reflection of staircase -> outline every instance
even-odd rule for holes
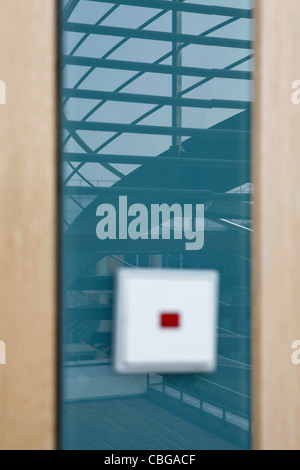
[[[63,157],[71,172],[65,178],[64,196],[75,212],[65,228],[65,290],[72,293],[73,302],[65,306],[64,314],[71,340],[87,342],[101,353],[110,354],[114,272],[119,266],[217,269],[221,274],[220,319],[219,326],[219,371],[208,380],[203,376],[162,377],[156,388],[149,378],[149,396],[158,402],[162,399],[174,412],[184,405],[187,414],[198,409],[202,419],[228,437],[241,436],[247,442],[251,428],[249,415],[250,403],[249,382],[250,378],[249,338],[250,324],[249,301],[249,237],[251,232],[250,173],[250,103],[246,100],[195,98],[195,92],[216,79],[246,81],[251,80],[251,73],[240,68],[252,58],[250,41],[221,36],[222,30],[242,18],[251,18],[251,10],[156,0],[144,2],[145,7],[158,9],[153,16],[138,28],[108,27],[102,24],[122,5],[140,6],[140,0],[101,1],[112,4],[94,26],[72,21],[72,13],[78,4],[87,2],[74,0],[67,4],[64,30],[70,33],[83,33],[81,39],[63,59],[65,65],[82,70],[82,75],[73,87],[67,86],[64,91],[64,104],[91,100],[88,112],[78,121],[66,111],[64,126],[67,132]],[[128,202],[179,202],[205,203],[205,248],[198,252],[186,252],[170,240],[168,251],[162,251],[160,241],[149,250],[149,241],[119,242],[116,250],[109,242],[99,242],[95,235],[96,207],[103,202],[114,202],[120,194],[128,196]],[[198,35],[154,31],[155,22],[174,9],[183,12],[190,11],[198,15],[207,14],[220,16],[219,23]],[[225,67],[205,68],[199,63],[192,67],[182,66],[174,56],[174,42],[183,55],[190,44],[203,45],[223,51],[225,47],[241,51],[240,58]],[[114,58],[114,54],[125,47],[132,38],[138,38],[147,44],[147,40],[169,42],[171,50],[152,63],[146,63],[146,59],[138,61]],[[179,119],[174,121],[174,111],[182,108],[207,110],[214,109],[231,111],[233,116],[208,129],[182,128]],[[152,107],[135,120],[126,123],[102,121],[94,116],[111,103],[147,104]],[[129,93],[128,88],[149,72],[173,78],[173,89],[169,96],[161,96],[147,92]],[[131,76],[113,91],[89,89],[84,85],[95,71],[108,69],[113,73],[121,70],[130,72]],[[101,57],[83,57],[80,47],[93,35],[105,38],[108,36],[121,39]],[[129,134],[133,140],[142,135],[148,138],[144,153],[137,155],[120,146],[120,154],[110,154],[109,146]],[[168,125],[147,125],[144,121],[167,107],[173,111],[173,121]],[[169,136],[171,147],[158,156],[150,155],[151,140],[160,136]],[[82,173],[86,165],[97,165],[109,172],[104,181],[98,182]],[[174,90],[174,78],[179,76],[188,77],[194,82],[186,88]],[[104,142],[95,147],[86,136],[106,135],[105,131],[110,133]],[[66,147],[71,141],[78,147],[77,152]],[[130,172],[126,172],[120,164],[130,166]],[[83,305],[80,300],[83,295],[88,301]]]
[[[224,198],[219,192],[216,201],[212,198],[206,201],[206,217],[214,222],[206,232],[205,248],[199,252],[166,253],[148,254],[145,249],[145,253],[136,254],[133,247],[133,253],[122,253],[121,243],[118,255],[119,265],[148,266],[158,261],[163,266],[176,267],[215,268],[221,272],[221,294],[219,340],[219,353],[221,358],[217,374],[208,381],[200,376],[195,377],[189,384],[181,383],[179,378],[165,377],[161,385],[150,385],[151,399],[161,401],[160,394],[164,395],[163,403],[173,409],[184,406],[185,413],[195,416],[195,407],[199,412],[199,423],[205,420],[205,427],[209,423],[214,432],[223,432],[225,437],[231,435],[232,439],[237,436],[243,440],[250,431],[249,411],[250,397],[249,384],[250,380],[249,361],[249,262],[246,255],[249,237],[250,217],[249,193],[237,192],[228,194],[227,190],[244,184],[249,181],[247,166],[249,162],[235,160],[235,165],[229,164],[230,170],[226,170],[226,165],[221,165],[219,177],[212,158],[203,170],[195,166],[180,173],[180,189],[186,189],[190,183],[193,190],[215,191],[222,185]],[[66,239],[77,238],[85,228],[80,243],[82,250],[86,255],[86,266],[82,253],[78,259],[83,275],[70,280],[69,290],[83,292],[87,295],[94,292],[108,296],[113,295],[114,279],[112,275],[103,275],[87,274],[86,270],[96,262],[106,264],[111,253],[101,253],[98,242],[90,243],[93,233],[87,233],[87,228],[97,205],[103,200],[100,189],[99,195],[76,220],[69,229]],[[126,194],[126,188],[140,187],[139,195],[143,193],[143,186],[156,188],[163,181],[170,182],[170,192],[172,192],[170,173],[172,168],[161,166],[160,178],[156,177],[157,169],[143,165],[113,187],[122,187],[122,194]],[[77,321],[83,324],[112,319],[112,305],[105,303],[83,307],[72,306],[66,310],[67,322]],[[111,332],[93,332],[90,337],[90,344],[106,352],[111,340]],[[242,220],[245,226],[245,230],[218,223],[219,218],[233,220]],[[189,141],[186,148],[197,148],[198,143]],[[70,252],[68,256],[76,262],[78,254]],[[156,159],[168,159],[164,154]],[[186,152],[187,156],[182,159],[192,159]],[[239,393],[242,384],[245,390]]]

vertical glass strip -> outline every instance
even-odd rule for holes
[[[252,186],[250,178],[250,157],[253,50],[253,0],[162,0],[151,5],[151,0],[138,1],[66,0],[61,2],[61,89],[62,101],[61,158],[62,306],[60,314],[61,344],[61,447],[65,449],[105,449],[119,450],[158,449],[162,450],[247,449],[251,446],[250,288],[249,284]],[[218,334],[218,368],[214,374],[147,374],[127,376],[117,375],[111,366],[113,321],[114,275],[123,266],[133,268],[215,269],[221,273]],[[138,202],[150,210],[151,204],[205,205],[204,248],[187,250],[185,241],[174,236],[180,221],[170,213],[170,219],[135,238],[124,232],[119,221],[123,216],[120,197],[126,197],[128,207]],[[100,219],[97,210],[104,205],[115,207],[115,235],[113,220],[99,236],[97,225]],[[169,223],[171,227],[169,239],[163,235]]]

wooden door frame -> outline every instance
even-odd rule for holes
[[[254,139],[253,155],[254,205],[253,270],[253,307],[252,311],[253,325],[252,343],[253,365],[253,390],[254,448],[260,450],[300,449],[300,367],[292,364],[292,342],[300,338],[300,189],[300,105],[292,104],[292,83],[300,77],[300,0],[258,0],[256,7],[256,55],[255,78],[255,101],[253,121]]]
[[[0,0],[0,31],[2,41],[0,51],[0,79],[6,83],[6,105],[0,105],[0,225],[0,340],[6,343],[7,365],[0,365],[0,449],[43,450],[56,448],[56,405],[57,297],[57,182],[58,159],[57,104],[57,0]]]
[[[1,151],[0,174],[0,296],[1,300],[0,337],[7,347],[7,364],[0,367],[0,449],[55,449],[57,445],[57,184],[58,167],[57,44],[58,13],[56,0],[0,0],[0,29],[4,45],[0,55],[0,80],[6,81],[7,103],[0,106],[0,133]],[[300,337],[300,247],[299,243],[300,223],[300,107],[291,103],[292,83],[300,77],[300,61],[296,59],[300,46],[300,0],[259,0],[256,6],[256,48],[253,165],[254,196],[253,279],[253,393],[254,449],[298,449],[300,441],[300,368],[292,364],[292,342]]]

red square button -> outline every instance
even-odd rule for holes
[[[180,325],[180,315],[177,313],[162,313],[160,317],[160,326],[163,328],[178,328]]]

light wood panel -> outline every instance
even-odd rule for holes
[[[56,0],[0,0],[0,79],[6,82],[7,94],[7,105],[0,105],[0,332],[0,339],[6,343],[7,365],[0,365],[0,449],[54,449],[56,439],[56,229],[56,187],[57,155],[56,102],[56,58],[57,54],[56,35]]]
[[[254,318],[253,342],[254,390],[254,447],[261,450],[300,449],[300,368],[291,364],[291,343],[300,337],[300,118],[300,106],[293,105],[291,100],[293,80],[300,80],[300,0],[259,0],[256,7],[256,100],[253,125],[255,133],[254,154],[255,209],[254,262],[253,278],[254,284],[254,302],[253,306]]]
[[[5,341],[7,349],[7,364],[0,367],[0,449],[54,449],[56,437],[56,220],[56,153],[57,141],[56,118],[56,2],[52,0],[0,0],[0,29],[1,33],[0,78],[7,84],[7,104],[0,106],[0,321],[0,340]],[[261,0],[257,5],[256,19],[257,23],[256,102],[254,119],[255,145],[254,181],[256,185],[254,218],[256,231],[254,238],[254,342],[253,349],[254,371],[254,447],[258,449],[300,449],[300,369],[291,364],[291,343],[300,337],[300,250],[299,242],[300,224],[300,107],[291,103],[291,83],[300,78],[300,63],[298,55],[300,43],[300,0]]]

